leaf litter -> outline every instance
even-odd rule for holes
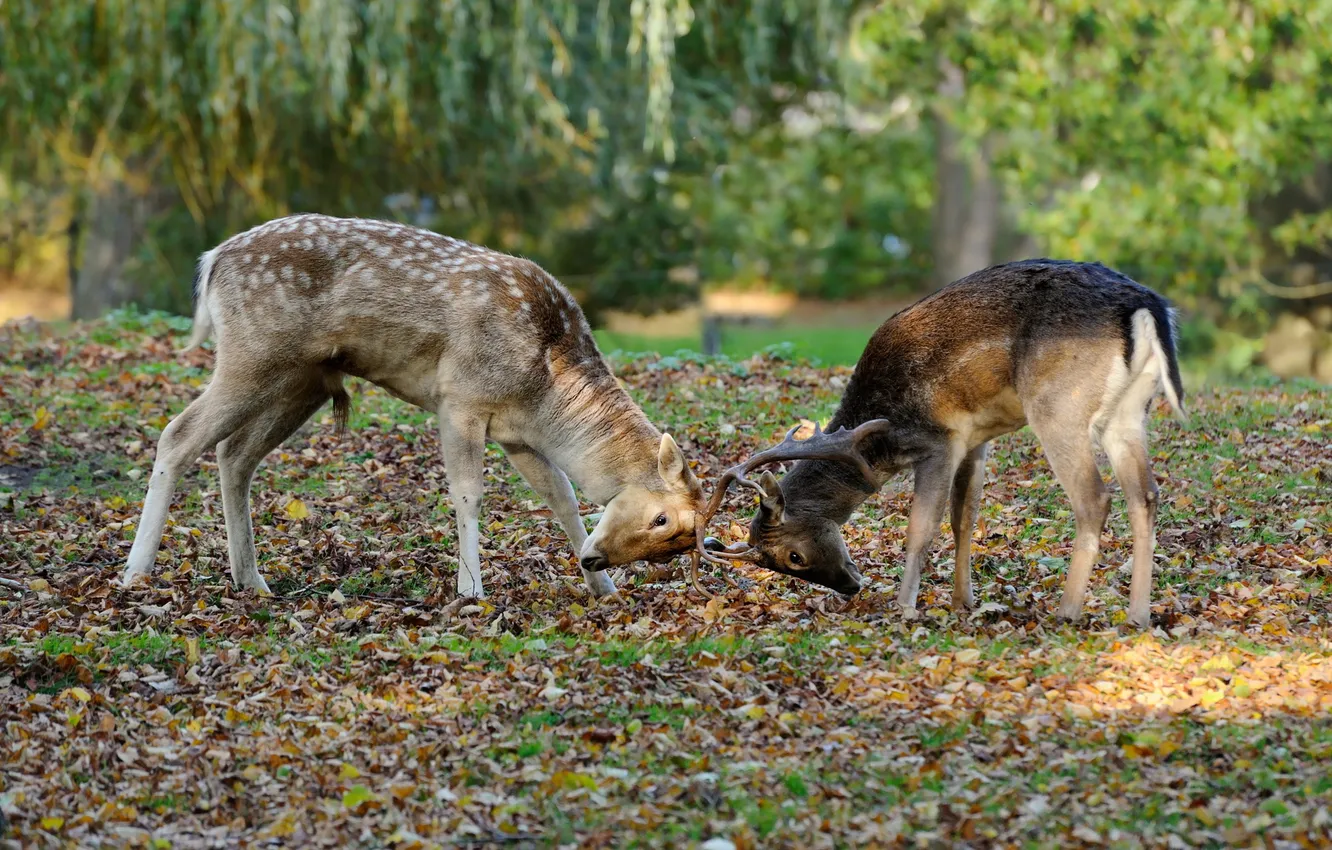
[[[874,584],[851,602],[759,569],[737,567],[738,586],[711,602],[688,592],[682,565],[617,570],[618,597],[588,598],[562,531],[496,450],[489,451],[482,555],[490,598],[455,600],[456,551],[433,424],[428,417],[360,384],[350,432],[336,437],[324,411],[264,462],[253,485],[256,542],[273,597],[232,590],[212,453],[182,480],[154,578],[130,592],[113,586],[130,544],[156,435],[207,381],[210,353],[172,354],[173,335],[163,319],[134,317],[67,328],[10,325],[0,336],[0,842],[22,847],[443,846],[719,847],[1030,846],[1322,846],[1332,839],[1332,670],[1328,594],[1332,565],[1332,406],[1324,389],[1300,385],[1208,390],[1193,396],[1188,426],[1153,415],[1153,458],[1162,493],[1152,631],[1123,630],[1131,543],[1118,494],[1083,624],[1072,628],[1052,621],[1072,541],[1072,515],[1033,438],[1024,433],[996,441],[974,544],[978,609],[958,616],[948,611],[951,544],[942,532],[921,595],[922,620],[905,623],[892,609],[910,500],[906,479],[865,503],[847,529],[848,546]],[[615,356],[616,374],[707,478],[780,436],[795,422],[826,422],[850,373],[765,355],[742,361]],[[717,527],[739,538],[752,505],[733,496]]]

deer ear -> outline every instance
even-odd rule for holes
[[[661,438],[658,455],[658,471],[660,476],[668,485],[677,486],[687,486],[687,465],[682,452],[669,434],[664,433]]]
[[[758,481],[763,492],[760,498],[760,510],[766,521],[782,521],[784,510],[784,498],[778,480],[771,471],[764,471]]]

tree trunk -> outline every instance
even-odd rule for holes
[[[124,274],[126,264],[143,236],[148,220],[156,210],[152,198],[134,193],[124,182],[114,181],[90,192],[78,225],[72,229],[72,238],[76,240],[82,235],[81,261],[77,270],[71,269],[71,306],[73,319],[96,318],[113,309],[142,300],[137,283]],[[71,245],[71,258],[75,254]]]
[[[974,153],[964,152],[961,135],[949,121],[949,104],[962,99],[965,83],[961,69],[946,59],[940,59],[941,80],[937,93],[941,103],[933,110],[936,133],[936,193],[933,240],[936,282],[941,286],[993,264],[1000,214],[1000,191],[991,169],[991,145],[986,139]]]

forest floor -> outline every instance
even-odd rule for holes
[[[900,574],[909,489],[905,478],[867,502],[846,528],[850,551],[873,584],[852,601],[758,569],[736,567],[744,585],[711,602],[686,589],[681,566],[617,570],[620,595],[599,602],[586,595],[564,535],[496,449],[488,451],[483,553],[489,599],[462,607],[453,603],[456,551],[433,418],[358,382],[349,432],[336,436],[326,409],[262,465],[254,486],[256,539],[271,598],[231,589],[216,466],[211,452],[183,479],[154,577],[131,591],[118,587],[159,430],[198,393],[212,366],[209,352],[174,355],[189,322],[123,315],[86,326],[11,326],[0,333],[0,847],[427,846],[804,848],[898,846],[1326,846],[1332,830],[1332,399],[1312,383],[1203,389],[1190,395],[1187,425],[1154,409],[1152,457],[1162,492],[1152,630],[1124,629],[1130,541],[1119,488],[1083,623],[1063,626],[1053,618],[1074,533],[1069,505],[1029,431],[995,441],[975,543],[978,611],[960,616],[948,611],[952,546],[945,527],[921,593],[921,619],[906,623],[890,605]],[[825,420],[850,372],[765,356],[742,361],[647,357],[613,364],[635,398],[676,439],[705,481],[805,419]],[[738,538],[752,506],[734,496],[715,527]]]

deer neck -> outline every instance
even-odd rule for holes
[[[865,454],[874,472],[874,480],[866,482],[856,466],[831,460],[801,460],[781,481],[786,513],[821,518],[844,524],[858,507],[878,490],[910,460],[904,446],[894,445],[896,441],[881,437],[865,447]],[[827,430],[834,431],[841,427],[854,428],[874,416],[859,417],[847,415],[845,403],[828,423]]]
[[[834,461],[818,460],[799,461],[792,470],[780,480],[786,514],[830,520],[840,525],[848,521],[855,509],[877,491],[864,481],[854,467]]]
[[[619,384],[599,355],[571,363],[553,362],[553,380],[543,412],[546,422],[543,453],[574,480],[589,500],[603,506],[630,484],[649,486],[659,482],[657,456],[661,434]]]

